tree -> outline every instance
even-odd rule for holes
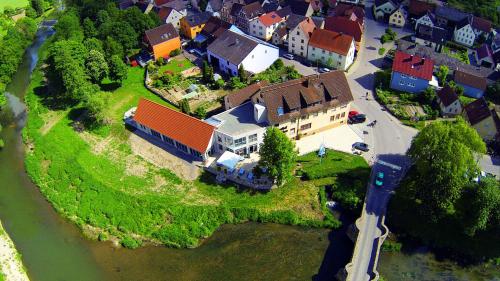
[[[93,21],[89,18],[85,18],[83,21],[83,28],[84,34],[86,38],[96,37],[98,36],[98,32]]]
[[[259,152],[260,156],[259,165],[266,168],[270,176],[275,179],[278,185],[281,185],[291,178],[297,155],[294,143],[280,130],[276,127],[268,127],[264,136],[264,139]]]
[[[462,96],[464,93],[464,88],[461,86],[457,84],[453,81],[451,81],[447,84],[452,88],[453,88],[453,89],[458,96]]]
[[[329,57],[326,63],[328,67],[332,68],[333,66],[333,64],[334,62],[332,57]]]
[[[116,55],[115,55],[111,57],[109,64],[109,78],[114,81],[119,83],[121,85],[123,81],[123,80],[127,79],[128,74],[128,70],[126,65],[121,58]]]
[[[100,83],[108,75],[109,69],[106,61],[103,54],[96,50],[90,50],[85,62],[87,76],[88,75],[93,83]]]
[[[212,83],[214,79],[214,71],[212,66],[208,64],[208,63],[205,59],[203,62],[202,69],[202,73],[203,81],[206,83]]]
[[[102,41],[96,38],[87,38],[83,43],[87,51],[93,50],[100,51],[98,52],[104,53],[104,50]]]
[[[246,83],[247,81],[247,74],[244,68],[243,64],[240,64],[240,65],[238,69],[238,76],[239,78],[242,83]]]
[[[207,111],[205,106],[199,106],[199,108],[198,106],[194,112],[194,114],[197,118],[201,119],[205,119],[207,114]]]
[[[494,178],[490,177],[484,178],[478,183],[468,185],[461,200],[461,216],[465,233],[470,236],[474,236],[477,231],[486,229],[490,225],[495,225],[495,220],[499,221],[497,216],[500,214],[498,210],[500,206],[500,185]]]
[[[104,42],[104,50],[106,54],[106,56],[111,57],[114,55],[116,55],[120,57],[124,57],[124,53],[123,46],[113,38],[109,36],[108,36]]]
[[[477,156],[486,152],[486,146],[476,131],[472,128],[462,119],[458,118],[455,123],[435,122],[425,127],[413,140],[410,148],[407,153],[413,163],[412,170],[401,189],[408,197],[421,202],[420,209],[424,215],[434,222],[446,214],[455,212],[454,206],[456,201],[460,196],[463,188],[479,171]]]
[[[276,70],[282,69],[284,66],[284,64],[282,60],[281,59],[277,59],[271,66],[271,68],[275,69]]]
[[[104,123],[106,115],[105,114],[105,110],[108,105],[109,96],[108,93],[102,92],[97,92],[93,93],[86,94],[83,100],[83,105],[87,110],[87,114],[91,122],[95,125],[99,125]]]
[[[436,96],[436,95],[435,91],[433,87],[428,87],[426,90],[419,94],[419,98],[421,103],[427,105],[431,105],[434,100]]]
[[[36,12],[37,16],[41,16],[44,12],[45,11],[46,3],[42,0],[31,0],[31,6]]]
[[[486,98],[494,103],[499,104],[500,104],[500,82],[498,81],[493,84],[489,86],[488,87],[486,91]]]
[[[190,114],[191,110],[190,109],[189,101],[186,99],[182,99],[179,103],[179,107],[181,111],[182,112],[186,114]]]
[[[449,68],[445,65],[440,65],[438,70],[436,74],[436,75],[438,79],[440,84],[444,86],[446,82],[446,78],[447,78],[449,72]]]
[[[56,31],[55,36],[56,40],[72,40],[80,42],[84,40],[84,32],[80,24],[80,20],[76,11],[72,10],[66,12],[59,18],[57,23],[54,27]]]
[[[170,57],[174,57],[179,55],[181,54],[181,50],[180,49],[176,49],[172,51],[171,52],[169,55]]]

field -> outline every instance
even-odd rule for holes
[[[1,0],[0,3],[0,11],[3,11],[4,7],[9,7],[13,8],[24,7],[28,5],[28,0]]]

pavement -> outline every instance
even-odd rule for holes
[[[342,151],[349,153],[353,152],[352,151],[352,144],[355,142],[360,142],[364,141],[363,135],[361,135],[350,126],[341,126],[331,129],[308,136],[302,138],[296,141],[296,146],[299,151],[299,155],[306,154],[310,152],[317,151],[322,144],[324,144],[326,148]]]

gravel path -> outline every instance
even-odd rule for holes
[[[0,270],[6,281],[30,281],[20,259],[20,257],[12,241],[5,231],[0,221]]]

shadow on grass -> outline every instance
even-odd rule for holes
[[[199,178],[198,177],[198,181],[208,186],[210,186],[216,188],[224,188],[226,189],[233,188],[235,189],[237,193],[243,194],[244,193],[252,195],[262,194],[266,194],[270,192],[270,190],[259,190],[239,185],[235,183],[230,182],[226,183],[217,183],[214,175],[207,171],[203,170]],[[286,188],[286,186],[284,187],[280,187],[282,188]]]
[[[108,83],[100,85],[100,87],[102,91],[106,91],[111,92],[116,90],[121,87],[121,84],[117,82],[111,82],[109,83]]]
[[[76,101],[66,96],[65,97],[63,86],[60,78],[56,77],[53,71],[46,67],[43,71],[45,79],[38,86],[33,89],[34,94],[39,97],[41,102],[43,106],[51,110],[63,110],[75,105]]]

